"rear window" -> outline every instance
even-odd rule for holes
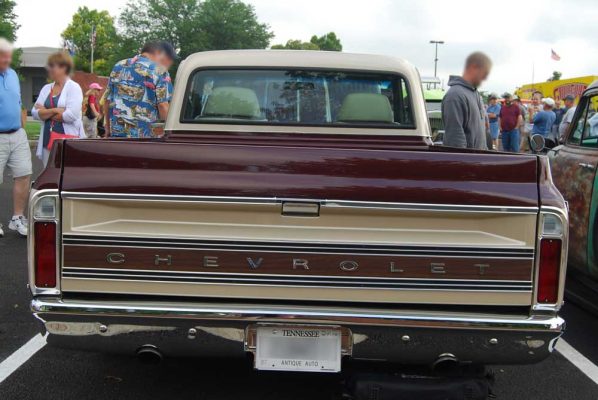
[[[181,122],[190,123],[219,123],[335,126],[355,125],[394,128],[413,128],[411,104],[407,84],[403,78],[397,75],[370,73],[297,70],[198,70],[192,76],[186,95]]]

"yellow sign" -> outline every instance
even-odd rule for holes
[[[566,96],[573,95],[578,103],[579,99],[586,88],[592,83],[598,79],[598,76],[585,76],[581,77],[560,80],[556,81],[550,81],[523,85],[515,91],[515,94],[522,99],[531,99],[533,92],[537,91],[541,92],[543,97],[550,97],[557,101],[563,101]]]

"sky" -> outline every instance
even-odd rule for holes
[[[268,24],[276,35],[272,44],[283,43],[290,39],[308,40],[314,34],[320,35],[334,30],[340,38],[346,52],[385,54],[403,58],[414,64],[423,76],[432,76],[434,72],[434,47],[429,40],[442,40],[446,43],[439,47],[438,76],[445,82],[449,75],[461,74],[464,58],[472,51],[482,50],[492,58],[494,65],[491,76],[481,89],[499,93],[513,90],[522,84],[546,80],[554,70],[562,71],[564,78],[598,74],[598,0],[505,0],[497,1],[461,0],[244,0],[254,6],[260,21]],[[116,17],[127,0],[17,0],[16,12],[19,16],[18,46],[61,46],[60,34],[70,22],[72,15],[80,5],[105,10]],[[550,59],[551,48],[561,57],[561,62]]]

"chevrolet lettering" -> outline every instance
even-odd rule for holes
[[[148,347],[166,357],[251,357],[259,370],[338,372],[347,358],[429,367],[448,358],[459,365],[534,364],[550,356],[565,324],[558,314],[563,301],[569,223],[565,202],[553,184],[547,159],[543,156],[448,148],[432,144],[418,71],[406,61],[392,57],[331,52],[246,50],[197,53],[181,61],[163,138],[56,141],[47,166],[33,185],[30,202],[29,268],[32,310],[53,347],[134,354]]]
[[[199,264],[198,271],[201,267],[210,269],[219,268],[227,268],[223,265],[220,265],[218,256],[204,256]],[[356,271],[359,267],[359,262],[354,260],[345,260],[338,263],[338,267],[343,271],[348,272]],[[124,253],[109,253],[106,257],[107,262],[111,264],[123,264],[127,261]],[[430,263],[429,268],[429,274],[447,274],[446,264],[442,263]],[[297,269],[297,266],[301,266],[300,270],[309,270],[310,262],[308,259],[292,259],[290,265],[290,269]],[[264,262],[264,258],[260,257],[259,258],[245,257],[248,268],[251,270],[257,270]],[[385,267],[381,265],[380,270],[386,268],[392,273],[399,274],[405,273],[406,269],[401,267],[394,261],[389,261]],[[174,262],[171,254],[164,257],[156,254],[154,261],[156,266],[163,264],[168,266],[172,266]],[[480,275],[485,275],[487,270],[491,267],[489,264],[472,264],[470,269]],[[126,269],[126,264],[122,266]],[[234,261],[239,263],[239,260]]]

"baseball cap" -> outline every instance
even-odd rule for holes
[[[504,92],[506,93],[503,93],[502,97],[505,98],[512,98],[512,95],[508,92]]]
[[[491,93],[488,98],[491,99],[498,99],[498,95],[495,93]]]
[[[555,102],[552,98],[548,97],[549,98],[544,98],[542,99],[542,103],[547,105],[551,107],[553,107],[555,106]]]
[[[564,99],[564,100],[575,101],[575,96],[571,95],[567,95]]]
[[[93,82],[95,83],[90,84],[89,88],[91,89],[102,90],[103,88],[102,86],[97,83]]]

